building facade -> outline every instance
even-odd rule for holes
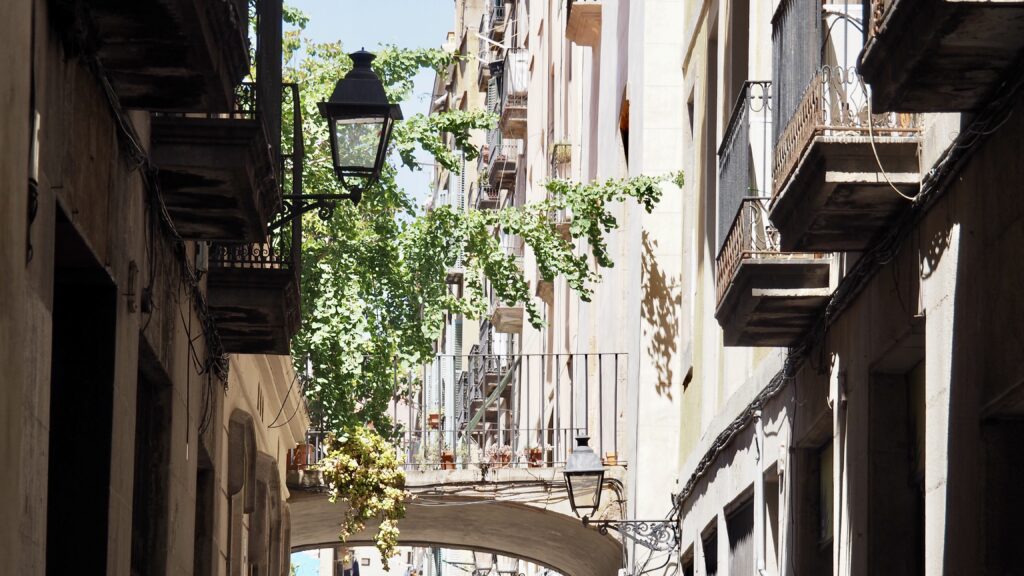
[[[1021,247],[1021,203],[1017,197],[1022,7],[1017,3],[932,2],[926,18],[905,2],[786,0],[575,1],[565,2],[486,2],[479,34],[479,89],[500,121],[487,140],[478,170],[488,188],[479,209],[543,200],[546,179],[562,177],[585,182],[628,176],[686,173],[682,187],[665,182],[662,201],[650,215],[632,205],[613,206],[619,225],[608,238],[615,267],[604,271],[592,302],[580,302],[561,281],[543,282],[529,247],[508,239],[542,307],[547,325],[535,331],[523,319],[522,305],[495,302],[484,329],[509,334],[507,371],[517,379],[507,399],[514,450],[540,445],[546,466],[565,461],[570,437],[584,431],[612,465],[626,464],[625,518],[657,518],[678,511],[679,550],[654,554],[625,539],[626,570],[690,574],[922,574],[1011,573],[1013,519],[1020,511],[1021,454],[1012,441],[1018,434],[1021,370],[1015,349],[1020,279],[1007,263]],[[619,353],[626,368],[609,390],[583,386],[605,372],[592,358]],[[525,362],[534,353],[546,367],[532,376]],[[554,223],[571,222],[572,214],[558,214]]]
[[[22,0],[3,3],[0,67],[3,99],[0,222],[4,242],[0,304],[0,409],[4,502],[0,507],[0,572],[14,574],[287,574],[289,517],[284,475],[288,451],[303,437],[308,421],[287,345],[298,325],[298,226],[267,227],[292,180],[284,171],[301,162],[300,149],[281,150],[281,104],[296,88],[281,85],[281,2],[257,1],[259,24],[250,31],[248,2],[115,2],[102,4]],[[253,65],[259,72],[260,84],[243,82]]]

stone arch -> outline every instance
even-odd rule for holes
[[[476,497],[453,496],[431,496],[431,503],[412,501],[407,507],[407,515],[399,524],[401,545],[430,546],[485,551],[520,558],[572,576],[615,576],[622,562],[622,547],[618,540],[609,535],[603,535],[593,528],[586,526],[566,508],[548,509],[518,502],[486,500]],[[330,503],[326,494],[293,491],[288,503],[294,515],[291,524],[292,551],[336,546],[340,516],[337,504]],[[376,525],[368,525],[366,530],[351,536],[347,543],[352,546],[372,546]]]

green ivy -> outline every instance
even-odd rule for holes
[[[398,535],[396,523],[403,513],[399,463],[387,443],[399,433],[388,414],[389,401],[415,391],[419,383],[409,374],[433,357],[433,346],[450,314],[481,319],[489,309],[484,287],[486,279],[500,300],[508,304],[522,303],[533,327],[542,327],[542,317],[517,258],[505,253],[494,233],[495,228],[520,236],[536,257],[540,276],[549,281],[561,276],[582,299],[589,299],[601,268],[613,265],[604,236],[618,225],[609,207],[622,201],[636,201],[649,212],[659,200],[661,178],[642,177],[584,184],[558,180],[547,183],[548,199],[536,203],[490,211],[463,211],[444,206],[425,211],[417,201],[426,191],[406,191],[396,184],[398,169],[422,169],[413,153],[422,148],[448,171],[458,172],[464,160],[474,160],[480,152],[470,141],[473,131],[495,127],[495,116],[479,109],[413,116],[395,125],[391,159],[377,184],[357,206],[340,201],[326,221],[313,212],[303,216],[301,296],[303,324],[291,344],[296,371],[307,376],[306,391],[311,411],[322,425],[338,434],[339,443],[323,466],[332,486],[332,497],[346,499],[350,506],[340,531],[344,538],[372,517],[382,520],[376,543],[386,558],[392,553]],[[352,66],[340,43],[317,43],[301,37],[308,19],[300,11],[287,8],[285,81],[299,83],[305,154],[302,170],[305,194],[344,193],[333,172],[327,126],[316,105],[329,98],[335,84]],[[412,93],[414,75],[424,68],[444,73],[455,61],[454,55],[438,49],[408,50],[386,45],[377,51],[374,67],[384,82],[391,101],[401,101]],[[465,269],[463,297],[452,294],[445,282],[448,271],[460,261]],[[566,208],[572,215],[568,241],[554,228],[550,214]],[[282,123],[286,151],[291,149],[292,102],[286,102]]]

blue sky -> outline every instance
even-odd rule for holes
[[[285,0],[286,3],[302,10],[311,18],[305,32],[308,37],[323,42],[341,40],[346,50],[353,51],[364,48],[372,52],[381,44],[392,44],[412,48],[439,47],[444,44],[447,32],[454,27],[454,0]],[[416,76],[416,85],[412,99],[401,104],[406,117],[418,112],[427,113],[434,79],[433,71],[426,71]],[[427,198],[430,179],[429,166],[416,174],[402,169],[397,182],[419,198]],[[425,164],[433,161],[424,159]]]
[[[408,48],[439,47],[445,42],[447,32],[454,26],[454,0],[285,0],[287,4],[297,7],[309,16],[310,20],[305,32],[309,38],[323,42],[341,40],[346,50],[353,51],[363,48],[373,52],[380,44],[394,44]],[[427,113],[435,73],[428,71],[417,75],[413,98],[401,104],[406,117],[418,112]],[[427,196],[430,179],[429,167],[420,172],[414,173],[404,170],[399,174],[399,183],[420,199]],[[299,576],[318,576],[319,559],[315,551],[294,554],[291,559],[298,567]]]

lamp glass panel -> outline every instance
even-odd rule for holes
[[[497,566],[499,573],[505,573],[516,572],[518,569],[518,559],[516,558],[505,556],[497,556]]]
[[[365,117],[367,118],[338,119],[334,120],[334,129],[336,160],[336,167],[358,169],[370,171],[374,168],[385,123],[385,117]]]
[[[572,497],[577,509],[584,512],[589,512],[595,510],[597,506],[599,495],[599,487],[603,474],[571,474],[566,476],[571,485]]]
[[[473,551],[474,558],[474,562],[478,570],[486,573],[490,571],[494,562],[494,557],[493,553],[487,552],[483,552]]]

